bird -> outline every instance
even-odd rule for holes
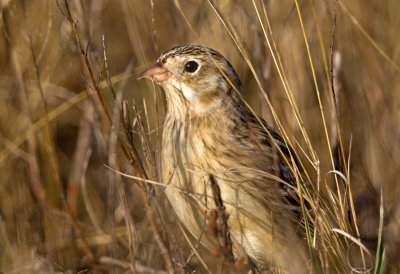
[[[226,221],[231,239],[233,253],[236,260],[243,258],[243,253],[258,272],[276,266],[290,273],[307,273],[304,247],[301,238],[296,231],[302,218],[301,202],[297,191],[297,182],[293,166],[298,164],[293,150],[276,131],[250,109],[241,96],[242,84],[231,63],[221,54],[213,49],[198,45],[182,45],[164,51],[155,63],[138,75],[138,79],[148,79],[162,87],[165,93],[166,103],[166,112],[163,129],[161,153],[161,179],[165,186],[165,194],[179,220],[202,245],[211,250],[216,243],[214,233],[209,233],[216,207],[213,183],[218,185],[220,198],[227,215]]]

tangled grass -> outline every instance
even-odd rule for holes
[[[317,1],[313,0],[253,1],[224,0],[220,1],[152,1],[1,0],[0,74],[0,272],[21,273],[69,273],[84,272],[109,273],[136,272],[140,273],[197,272],[244,272],[243,262],[226,265],[221,255],[201,247],[177,221],[163,193],[163,186],[159,179],[159,153],[165,102],[161,91],[147,83],[139,83],[135,76],[164,50],[178,44],[200,44],[214,48],[231,60],[243,82],[243,96],[252,109],[276,128],[295,149],[315,190],[327,199],[321,200],[305,190],[299,190],[314,206],[316,230],[307,230],[311,269],[315,273],[398,273],[400,269],[400,204],[398,200],[400,160],[400,33],[400,3],[394,0],[374,1]]]

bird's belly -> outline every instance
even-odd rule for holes
[[[277,203],[276,182],[268,182],[257,170],[248,168],[252,165],[236,160],[232,157],[224,157],[220,149],[212,150],[202,144],[206,142],[199,142],[192,138],[192,143],[182,142],[178,135],[172,135],[171,142],[163,144],[162,161],[162,179],[167,185],[165,193],[179,219],[193,235],[197,239],[201,239],[201,243],[208,248],[215,246],[215,239],[206,226],[212,221],[211,212],[216,209],[210,184],[210,174],[214,178],[221,190],[221,196],[228,215],[228,223],[233,243],[236,250],[243,249],[258,265],[266,263],[267,258],[273,258],[277,248],[281,250],[284,226],[280,216],[275,215]],[[251,162],[256,160],[250,158]]]
[[[208,170],[203,167],[196,167],[194,163],[188,162],[177,163],[164,161],[163,167],[164,181],[169,182],[165,192],[176,214],[179,219],[193,235],[197,239],[201,238],[202,244],[208,248],[215,246],[215,241],[214,237],[208,229],[208,224],[214,221],[211,216],[211,212],[216,209],[213,197],[214,195],[210,186],[210,181],[209,177],[212,173],[221,191],[221,196],[228,215],[228,223],[234,245],[241,246],[250,257],[262,259],[266,257],[266,250],[273,250],[267,246],[279,246],[279,243],[273,242],[280,237],[273,237],[274,225],[279,225],[276,221],[276,217],[268,210],[262,193],[255,189],[250,189],[252,184],[251,180],[238,181],[238,169],[233,168],[229,169],[212,170]],[[259,197],[254,196],[258,192]]]

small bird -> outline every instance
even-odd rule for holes
[[[153,81],[162,87],[166,94],[167,108],[162,139],[161,164],[162,182],[166,184],[165,193],[178,218],[194,236],[207,248],[212,249],[215,242],[212,233],[208,233],[207,224],[212,221],[212,213],[216,206],[213,198],[212,181],[216,182],[220,189],[220,195],[226,211],[233,252],[236,259],[243,257],[243,251],[257,270],[262,271],[277,266],[291,273],[306,273],[305,269],[304,248],[296,231],[296,223],[300,224],[301,214],[300,200],[296,192],[297,186],[295,177],[292,172],[295,156],[292,150],[277,133],[249,109],[240,96],[241,82],[232,65],[219,52],[206,47],[194,45],[183,45],[168,50],[161,54],[156,63],[152,65],[139,75],[138,79],[145,78]]]

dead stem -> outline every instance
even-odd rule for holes
[[[221,196],[221,192],[220,188],[213,175],[210,174],[209,178],[213,195],[214,202],[216,206],[216,228],[217,228],[215,232],[218,242],[220,246],[220,250],[226,262],[230,263],[234,263],[234,259],[232,249],[232,241],[230,236],[230,232],[228,224],[228,219],[229,217],[225,210],[225,207]]]
[[[64,0],[65,8],[65,13],[59,5],[61,11],[70,23],[74,34],[78,49],[79,49],[85,75],[89,80],[90,86],[95,92],[97,100],[103,115],[105,117],[105,122],[108,126],[112,125],[112,119],[107,109],[98,85],[96,81],[88,58],[87,51],[83,49],[79,33],[77,27],[77,21],[72,16],[67,0]],[[148,198],[148,194],[145,190],[145,187],[140,183],[138,184],[142,186],[142,196],[147,207],[147,213],[146,215],[148,219],[156,242],[165,261],[166,266],[169,273],[174,273],[173,265],[169,251],[163,240],[156,223],[154,213]],[[124,153],[134,167],[139,167],[135,172],[141,177],[147,179],[148,177],[145,170],[142,165],[137,152],[133,143],[130,144],[130,150],[127,149],[124,142],[119,142]]]
[[[80,186],[81,178],[84,176],[86,156],[88,151],[91,150],[91,144],[93,136],[93,120],[94,110],[91,104],[87,102],[83,102],[84,110],[83,117],[80,122],[79,130],[76,144],[73,159],[73,166],[69,175],[67,187],[67,203],[73,214],[75,215],[77,211],[78,207],[78,201],[80,194]]]

